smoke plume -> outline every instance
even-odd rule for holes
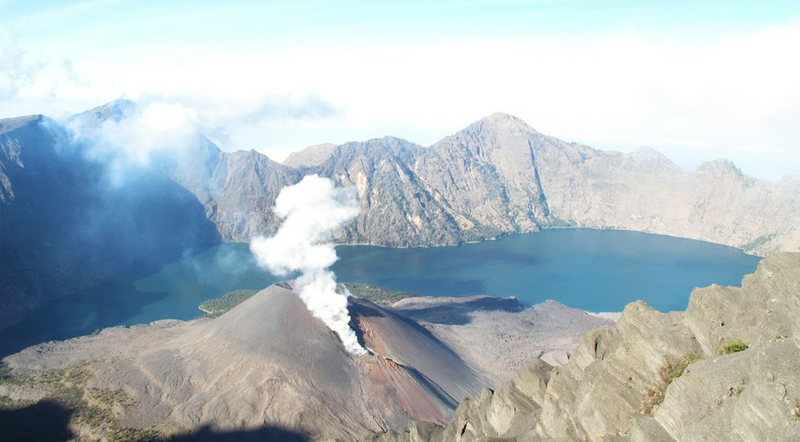
[[[281,276],[297,271],[301,273],[296,282],[299,295],[311,313],[338,334],[346,349],[353,354],[362,354],[366,351],[359,345],[355,333],[349,326],[350,317],[347,308],[348,291],[343,294],[338,293],[335,275],[329,268],[338,259],[332,241],[341,228],[357,216],[359,207],[355,189],[351,187],[337,188],[331,180],[310,174],[297,184],[283,188],[275,202],[274,212],[283,222],[277,233],[270,238],[258,237],[253,239],[250,248],[260,265]]]

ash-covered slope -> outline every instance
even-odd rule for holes
[[[270,425],[296,430],[316,438],[362,438],[375,431],[406,428],[415,418],[443,424],[458,402],[488,384],[483,375],[469,368],[460,357],[414,321],[400,317],[365,300],[354,299],[351,308],[354,320],[374,354],[355,357],[345,351],[338,337],[310,313],[289,285],[272,285],[220,317],[186,322],[171,321],[125,329],[108,329],[99,335],[43,345],[7,358],[6,362],[20,374],[86,364],[92,375],[87,387],[123,391],[131,400],[118,419],[121,427],[152,428],[164,433],[186,432],[208,424],[218,429],[249,428]]]
[[[745,277],[741,287],[712,286],[694,290],[686,312],[659,313],[640,301],[628,305],[616,326],[586,333],[567,365],[555,369],[539,361],[519,371],[515,377],[494,391],[485,388],[480,395],[461,404],[445,428],[426,423],[416,423],[409,432],[377,435],[377,441],[476,441],[480,440],[527,441],[553,440],[632,441],[751,441],[800,439],[800,302],[800,254],[780,253],[763,260],[755,273]]]
[[[10,373],[4,367],[0,379],[0,398],[11,410],[37,401],[63,400],[64,391],[53,387],[53,380],[78,372],[80,381],[69,394],[76,416],[95,406],[91,416],[104,416],[99,424],[70,423],[76,434],[106,435],[135,431],[142,435],[184,433],[208,426],[216,431],[251,430],[265,426],[285,429],[316,438],[364,438],[377,431],[406,429],[416,419],[443,425],[460,401],[508,378],[509,367],[521,367],[551,348],[565,354],[571,352],[581,331],[609,325],[613,322],[552,302],[524,310],[516,300],[481,297],[428,299],[416,297],[386,309],[361,298],[350,298],[349,311],[360,341],[371,351],[368,355],[355,357],[345,351],[338,337],[310,313],[287,283],[269,287],[221,316],[190,321],[160,321],[149,325],[110,328],[91,336],[37,345],[4,359]],[[515,355],[502,355],[510,349]]]
[[[584,311],[567,307],[555,301],[547,301],[526,309],[514,298],[497,298],[479,295],[467,297],[440,297],[406,298],[392,305],[392,309],[423,324],[434,335],[464,358],[470,365],[493,376],[495,385],[514,376],[515,372],[538,357],[557,365],[563,364],[573,351],[582,335],[591,330],[614,325],[611,320],[588,314]]]

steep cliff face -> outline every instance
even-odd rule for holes
[[[283,187],[297,182],[304,176],[294,169],[285,167],[254,151],[224,152],[201,133],[195,132],[157,143],[148,153],[145,159],[135,164],[125,164],[126,169],[142,169],[169,181],[191,193],[204,210],[206,219],[212,222],[221,237],[226,240],[247,242],[255,235],[273,232],[278,225],[271,209],[276,197]],[[91,145],[91,150],[103,150],[106,139],[93,137],[95,133],[111,126],[112,132],[119,130],[116,126],[128,118],[135,118],[141,111],[135,103],[119,100],[74,116],[69,120],[68,127],[78,129],[77,142]],[[112,150],[137,150],[135,145],[114,146]],[[131,128],[123,127],[123,131],[139,130],[143,128],[136,125]],[[129,144],[142,141],[136,137]]]
[[[686,312],[659,313],[642,302],[630,303],[615,326],[586,333],[566,366],[553,368],[540,361],[518,372],[515,378],[493,391],[486,389],[478,396],[461,404],[445,428],[420,422],[404,434],[388,433],[374,437],[380,441],[415,441],[542,440],[687,441],[696,440],[729,441],[794,440],[800,438],[800,374],[796,369],[800,358],[800,254],[782,253],[765,259],[754,274],[746,276],[741,287],[713,286],[694,290]]]
[[[720,160],[702,165],[696,172],[685,172],[655,150],[644,148],[628,154],[601,151],[539,133],[519,119],[503,114],[493,114],[427,148],[392,137],[343,144],[314,146],[293,156],[284,166],[257,152],[224,152],[199,133],[191,145],[154,154],[152,172],[192,192],[224,241],[248,241],[255,235],[273,232],[276,224],[271,208],[280,188],[297,182],[306,174],[316,173],[357,188],[362,209],[356,223],[341,236],[341,242],[395,246],[424,246],[449,245],[491,238],[501,234],[536,231],[542,228],[566,226],[633,230],[705,240],[730,245],[758,254],[800,250],[800,181],[791,178],[772,183],[746,176],[728,161]],[[137,111],[133,102],[116,102],[80,114],[70,121],[82,121],[84,134],[90,134],[108,121],[118,122]],[[13,165],[11,150],[0,166],[0,201],[8,201],[13,186],[5,170]],[[49,141],[32,137],[21,139],[17,149],[40,149],[33,145]],[[21,118],[3,121],[5,132],[21,124]],[[54,121],[48,120],[50,128],[63,132]]]
[[[505,114],[494,114],[475,123],[454,135],[447,137],[430,147],[420,151],[415,161],[415,169],[422,182],[453,209],[476,224],[491,227],[503,232],[538,230],[540,223],[548,218],[548,209],[539,179],[532,142],[539,134],[520,120]]]
[[[646,147],[630,153],[600,151],[539,133],[520,120],[506,114],[494,114],[431,146],[422,147],[390,138],[351,143],[324,151],[327,158],[322,166],[298,168],[301,173],[319,173],[359,187],[362,209],[358,228],[350,231],[345,241],[396,246],[419,246],[442,245],[491,238],[501,234],[536,231],[548,227],[583,227],[631,230],[685,237],[730,245],[757,254],[800,250],[800,183],[794,178],[770,183],[745,175],[730,162],[719,160],[701,165],[696,172],[686,172],[655,150]],[[388,223],[374,222],[370,219],[389,219]]]
[[[223,152],[216,146],[202,136],[196,145],[188,150],[174,153],[172,157],[159,163],[159,167],[165,175],[194,194],[205,209],[206,216],[216,227],[222,237],[229,241],[247,242],[256,235],[273,233],[279,224],[271,208],[282,187],[297,183],[303,176],[293,169],[287,168],[254,151]]]
[[[461,230],[454,216],[454,212],[435,198],[422,184],[412,168],[414,158],[420,147],[401,139],[387,137],[363,142],[346,143],[335,148],[330,158],[319,167],[306,170],[331,178],[344,185],[353,185],[357,189],[361,210],[354,225],[348,228],[342,238],[342,242],[395,246],[449,244],[457,243],[461,237]]]
[[[554,144],[555,148],[542,146],[537,157],[545,193],[554,223],[596,228],[612,228],[672,235],[726,244],[762,255],[777,251],[797,251],[800,246],[798,239],[798,218],[792,212],[799,209],[796,193],[800,189],[786,181],[774,183],[760,180],[745,175],[730,162],[719,160],[701,165],[696,172],[685,172],[660,154],[650,149],[643,148],[628,154],[596,151],[578,146]]]
[[[335,179],[339,184],[356,186],[362,210],[356,222],[342,237],[341,242],[390,246],[422,246],[449,245],[492,238],[501,234],[531,232],[550,227],[581,227],[630,230],[692,238],[734,246],[756,254],[800,250],[800,181],[792,178],[770,183],[745,175],[731,163],[723,159],[703,164],[694,172],[684,171],[656,150],[645,148],[629,153],[601,151],[539,133],[519,119],[505,114],[494,114],[427,148],[393,137],[337,145],[315,146],[296,155],[285,167],[256,152],[224,153],[205,139],[166,173],[197,196],[225,240],[242,241],[275,228],[271,205],[282,186],[295,183],[305,174],[314,173]]]

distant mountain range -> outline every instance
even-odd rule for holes
[[[187,148],[155,153],[148,168],[141,168],[122,186],[109,186],[103,177],[109,165],[89,153],[89,140],[76,138],[66,126],[42,115],[0,120],[0,257],[4,265],[0,275],[0,327],[13,322],[47,299],[66,294],[112,273],[115,268],[174,249],[227,241],[245,242],[255,235],[273,232],[277,226],[271,208],[280,189],[313,172],[357,188],[362,209],[355,223],[344,232],[340,242],[398,247],[451,245],[548,228],[575,227],[633,230],[697,239],[734,246],[755,254],[800,250],[800,178],[768,182],[745,175],[731,163],[722,159],[701,165],[696,172],[686,172],[659,153],[646,147],[631,153],[607,152],[543,135],[513,116],[496,113],[427,148],[393,137],[337,145],[317,145],[292,155],[282,165],[255,151],[224,152],[199,133]],[[136,104],[118,100],[71,118],[69,123],[80,122],[86,134],[137,114]]]

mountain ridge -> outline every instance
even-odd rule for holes
[[[356,188],[361,209],[354,223],[344,228],[338,243],[400,247],[448,246],[552,228],[573,227],[626,230],[669,235],[729,245],[761,256],[777,251],[800,251],[800,179],[787,178],[774,183],[747,176],[728,161],[707,162],[696,172],[686,172],[650,148],[627,153],[600,150],[541,134],[518,118],[497,112],[427,147],[391,136],[330,147],[330,155],[317,165],[294,168],[282,165],[255,151],[225,152],[198,131],[187,145],[151,153],[149,164],[136,166],[132,179],[158,181],[176,200],[195,199],[182,204],[182,217],[197,217],[193,224],[211,223],[219,241],[248,242],[255,236],[273,234],[278,224],[271,207],[281,188],[298,182],[306,174],[316,174]],[[85,138],[76,138],[70,129],[42,115],[0,120],[0,221],[6,230],[0,234],[0,245],[15,252],[8,262],[27,262],[54,254],[46,245],[47,235],[56,234],[55,226],[38,234],[46,242],[25,244],[10,232],[34,228],[28,219],[44,219],[51,207],[59,207],[76,187],[70,180],[87,180],[80,187],[86,205],[101,200],[109,207],[127,200],[150,212],[146,219],[170,219],[176,210],[153,203],[161,197],[151,185],[145,195],[126,185],[129,199],[109,198],[109,191],[122,192],[121,186],[104,187],[102,182],[115,173],[117,164],[106,164],[91,154],[93,129],[135,111],[135,103],[119,100],[72,117],[83,121]],[[10,265],[7,278],[18,290],[1,289],[0,304],[13,304],[13,314],[0,315],[0,328],[16,321],[45,299],[63,295],[71,290],[51,292],[35,283],[37,276]],[[94,218],[78,210],[71,224],[60,227],[63,235],[93,235],[85,227]],[[171,232],[189,248],[208,244],[208,235],[190,238],[203,227]],[[49,165],[46,174],[35,175],[36,167],[20,167],[21,158],[45,151],[50,153],[40,159]],[[37,203],[19,213],[11,198],[25,188],[31,189],[26,200]],[[69,277],[67,270],[57,278]]]

